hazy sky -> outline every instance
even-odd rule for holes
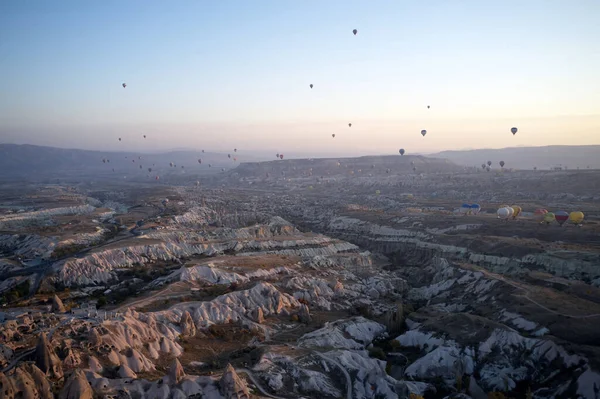
[[[450,149],[556,144],[600,144],[600,0],[413,1],[315,0],[292,1],[272,0],[183,1],[145,0],[88,1],[74,0],[4,0],[0,2],[0,142],[26,143],[90,149],[154,150],[186,147],[225,151],[235,148],[250,151],[263,150],[287,153],[348,154],[396,153],[401,146],[409,152],[428,152]],[[513,125],[521,129],[514,138],[509,131]],[[429,131],[424,139],[420,134],[421,128]]]

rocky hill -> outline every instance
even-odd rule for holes
[[[589,145],[587,146],[552,146],[530,147],[516,147],[497,149],[480,149],[461,151],[445,151],[430,155],[434,157],[444,158],[461,165],[478,167],[489,160],[493,162],[493,167],[499,168],[499,162],[503,160],[506,168],[527,169],[548,169],[559,166],[566,167],[570,169],[600,169],[600,145]]]

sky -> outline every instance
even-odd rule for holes
[[[0,2],[0,143],[23,143],[98,150],[156,151],[183,148],[217,151],[279,152],[288,154],[341,155],[393,154],[403,147],[409,153],[426,153],[454,149],[522,146],[600,144],[600,0],[508,0],[504,1],[458,0],[403,1],[311,0],[297,1],[265,0],[198,1],[128,0],[87,1],[5,0]],[[516,136],[509,133],[512,126],[520,128]]]

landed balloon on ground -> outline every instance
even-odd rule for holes
[[[584,215],[582,212],[578,211],[574,211],[569,214],[569,221],[570,223],[578,225],[581,224],[584,219]]]
[[[567,212],[563,211],[559,211],[555,213],[555,219],[561,226],[569,219],[569,215]]]
[[[508,207],[503,207],[497,210],[497,217],[500,219],[507,219],[509,218],[511,213]]]
[[[541,222],[543,221],[545,216],[548,212],[546,209],[543,209],[541,208],[534,211],[534,219],[539,221]]]
[[[548,213],[544,214],[543,221],[544,223],[549,224],[555,221],[555,214],[552,212],[546,212]]]
[[[513,217],[512,215],[513,219],[516,219],[519,215],[520,217],[521,211],[522,213],[522,208],[519,206],[514,205],[510,207],[514,210]]]

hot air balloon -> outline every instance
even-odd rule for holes
[[[118,138],[119,141],[122,141],[121,138]]]
[[[357,31],[358,33],[357,29],[353,29],[353,31],[352,31],[354,35],[357,35]]]
[[[146,138],[146,135],[143,135],[143,138]]]
[[[541,209],[541,208],[534,211],[534,219],[541,222],[544,220],[544,216],[549,212],[545,209]]]
[[[505,162],[504,161],[500,161],[500,163],[499,163],[501,167],[502,169],[505,164]]]
[[[511,130],[512,134],[515,135],[517,133],[518,129],[516,127],[512,127]]]
[[[142,165],[139,165],[139,168],[142,169]]]
[[[237,160],[237,158],[235,157],[233,159],[235,163]]]
[[[202,160],[200,159],[198,159],[198,163],[201,164],[202,162]]]
[[[209,165],[208,165],[210,169],[212,166],[210,163]]]
[[[203,153],[206,151],[203,149],[202,152]]]
[[[561,226],[569,219],[569,215],[567,212],[563,211],[559,211],[555,213],[555,219]]]
[[[156,175],[155,180],[159,180],[159,176],[157,176]]]
[[[492,162],[491,161],[487,161],[487,165],[490,166],[491,166]]]
[[[102,159],[102,162],[105,163],[106,163],[106,159]]]
[[[470,204],[465,203],[463,204],[462,204],[460,209],[460,213],[466,214],[470,212],[471,206]]]
[[[477,214],[480,212],[481,208],[482,207],[478,204],[472,204],[471,207],[471,213],[476,215]]]
[[[335,134],[332,134],[332,138],[335,138]]]
[[[195,185],[198,186],[200,186],[200,182],[198,181],[196,181]]]
[[[522,210],[523,209],[519,206],[514,205],[510,207],[514,210],[514,214],[512,215],[513,219],[515,219],[521,214]]]
[[[500,219],[507,219],[509,218],[511,213],[509,209],[510,208],[503,207],[497,210],[497,217]]]
[[[555,214],[551,212],[546,212],[548,213],[544,214],[543,221],[544,222],[547,224],[549,224],[555,221]]]
[[[403,156],[405,152],[405,151],[402,147],[399,151],[400,155]]]
[[[234,148],[234,152],[237,152],[237,148]]]
[[[490,172],[491,168],[489,166],[486,168],[487,172]]]
[[[308,86],[312,89],[313,88],[313,84],[311,84]]]
[[[352,125],[352,123],[348,123],[348,126],[351,127]]]
[[[169,165],[171,167],[173,167],[173,162],[170,162]]]
[[[283,160],[284,156],[283,154],[280,154],[279,158],[282,160]]]
[[[126,83],[122,83],[122,87],[125,88],[126,88],[127,84],[126,86]]]
[[[148,169],[149,174],[152,170],[152,168],[148,168]]]
[[[228,158],[231,158],[231,154],[228,154]]]
[[[486,168],[486,167],[485,163],[481,165],[483,170],[484,169]]]
[[[413,167],[413,171],[416,172],[417,168],[415,167]]]
[[[569,214],[569,222],[573,224],[577,225],[581,224],[584,218],[584,214],[582,212],[578,211],[574,211]]]
[[[390,168],[386,169],[386,173],[390,174],[388,173],[390,173],[390,169],[388,169]]]
[[[421,133],[423,137],[427,134],[427,131],[425,130],[421,130]]]
[[[181,168],[184,169],[184,166],[182,164]]]

